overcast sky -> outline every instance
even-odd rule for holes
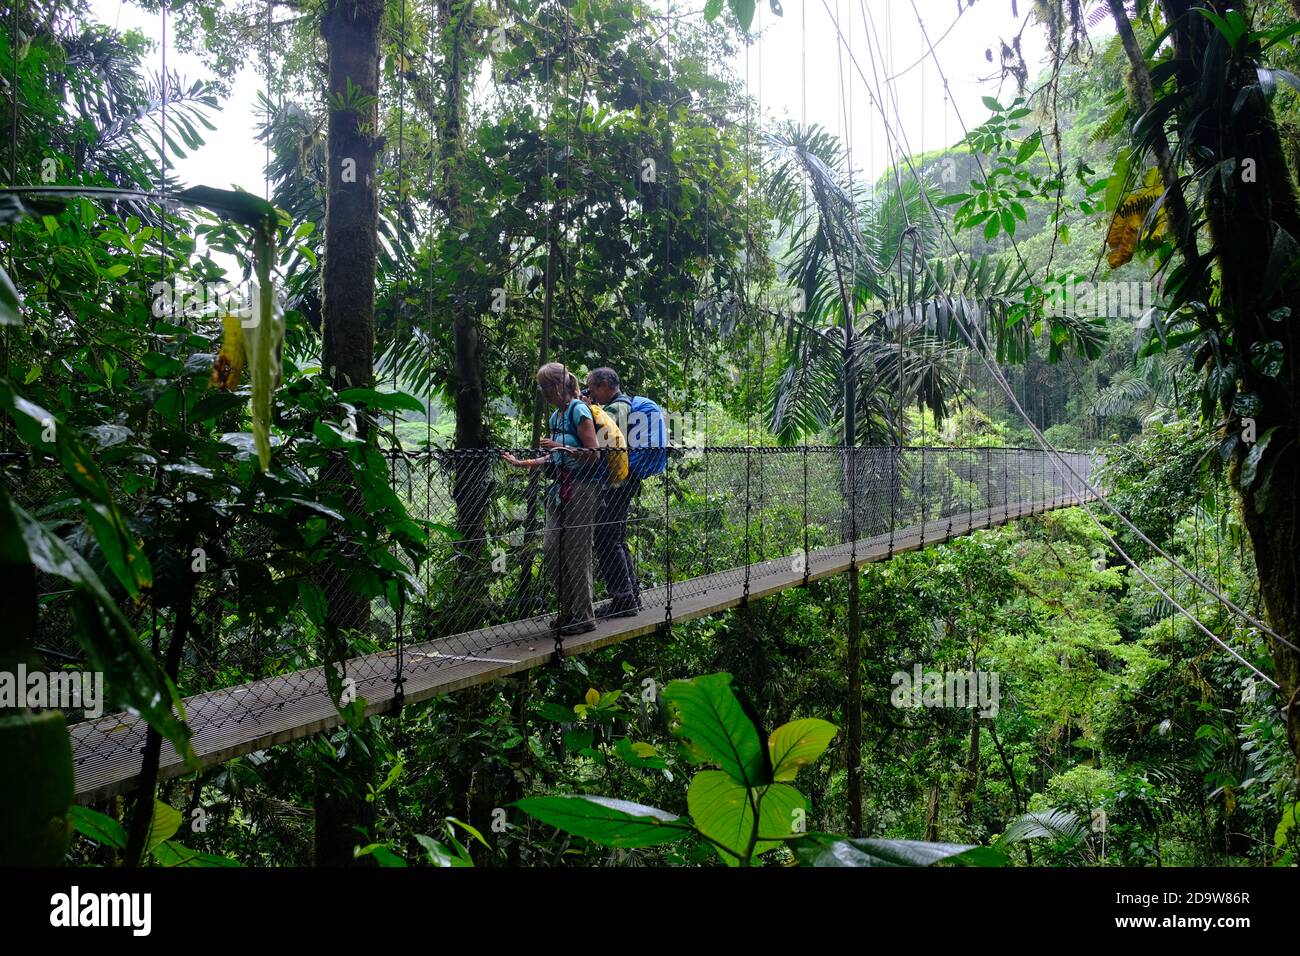
[[[1011,93],[986,79],[997,71],[984,52],[1019,31],[1024,22],[1012,17],[1013,0],[980,0],[958,18],[958,0],[785,0],[783,18],[772,15],[765,0],[759,0],[756,24],[763,38],[738,57],[734,66],[768,115],[821,124],[852,143],[854,166],[874,177],[888,167],[891,142],[878,109],[871,104],[864,81],[885,83],[885,107],[896,136],[916,153],[954,143],[962,136],[961,120],[973,128],[989,114],[981,97]],[[237,186],[262,195],[265,153],[255,140],[254,98],[264,82],[253,60],[238,76],[220,115],[211,117],[218,129],[206,137],[206,146],[176,167],[186,185]],[[103,22],[123,29],[136,26],[159,42],[161,20],[122,0],[93,0],[92,9]],[[198,59],[168,49],[168,64],[189,80],[207,76]],[[1033,76],[1044,53],[1042,29],[1035,25],[1025,32],[1024,49]],[[937,50],[938,65],[929,57],[916,10]],[[673,11],[703,8],[700,0],[672,0]],[[946,103],[940,69],[947,80],[953,99]],[[155,48],[149,66],[157,69],[160,51]],[[1029,0],[1019,0],[1022,16]]]

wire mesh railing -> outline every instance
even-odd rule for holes
[[[893,543],[920,531],[920,546],[981,525],[1069,503],[1084,487],[1043,451],[1000,448],[803,447],[707,447],[674,451],[663,474],[620,484],[559,480],[553,469],[515,470],[494,449],[395,454],[391,460],[393,487],[413,516],[432,523],[428,558],[414,571],[423,586],[424,599],[399,609],[383,598],[372,599],[350,637],[343,675],[359,697],[401,701],[403,687],[449,667],[494,660],[493,651],[566,639],[612,617],[671,620],[673,607],[716,591],[742,594],[815,572],[822,557],[873,539]],[[289,608],[273,622],[241,605],[239,573],[209,575],[198,593],[194,630],[177,680],[195,736],[239,737],[238,727],[293,710],[293,700],[327,694],[319,631],[304,608]],[[142,720],[111,714],[72,728],[79,779],[97,763],[115,766],[143,750],[147,729]],[[275,543],[263,529],[239,529],[232,544],[245,568],[267,558]],[[1063,455],[1073,473],[1087,479],[1093,463],[1087,454]],[[44,610],[55,621],[57,601]]]

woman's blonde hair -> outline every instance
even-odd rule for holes
[[[551,362],[540,367],[536,376],[537,383],[544,392],[566,394],[570,397],[578,397],[580,393],[580,387],[576,375],[569,371],[563,363]]]

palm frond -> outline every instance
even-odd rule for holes
[[[999,847],[1006,846],[1032,839],[1045,839],[1072,844],[1082,841],[1088,832],[1088,825],[1075,814],[1069,811],[1057,809],[1047,809],[1024,814],[1012,820],[994,844]]]

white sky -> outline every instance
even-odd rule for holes
[[[740,54],[734,67],[768,115],[821,124],[844,138],[846,124],[850,128],[854,166],[875,178],[888,167],[889,152],[882,119],[870,102],[859,69],[874,83],[873,58],[882,78],[906,71],[889,83],[885,101],[891,123],[915,153],[952,144],[962,137],[960,118],[973,128],[989,114],[980,97],[1008,93],[981,81],[997,71],[985,58],[985,50],[1019,31],[1024,20],[1012,18],[1012,0],[981,0],[962,14],[956,28],[948,32],[957,15],[958,0],[914,0],[951,89],[953,102],[946,105],[939,68],[929,56],[911,0],[786,0],[784,17],[772,16],[766,0],[759,0],[756,26],[764,31],[761,41]],[[236,186],[262,195],[265,152],[255,139],[254,99],[264,80],[258,73],[259,58],[250,58],[249,65],[235,77],[232,94],[219,114],[209,116],[218,129],[207,134],[205,147],[174,167],[186,185],[202,184],[220,188]],[[92,11],[102,22],[122,28],[138,27],[157,42],[161,35],[160,19],[122,0],[92,0]],[[169,43],[168,63],[189,81],[208,76],[197,58],[179,53]],[[1041,28],[1034,24],[1024,34],[1024,50],[1033,77],[1045,51]],[[832,15],[836,17],[858,67],[837,37]],[[151,70],[159,67],[159,49],[148,60]],[[1022,18],[1031,2],[1018,0]],[[687,0],[690,8],[702,9],[698,0]],[[675,0],[673,10],[682,10],[682,0]]]

